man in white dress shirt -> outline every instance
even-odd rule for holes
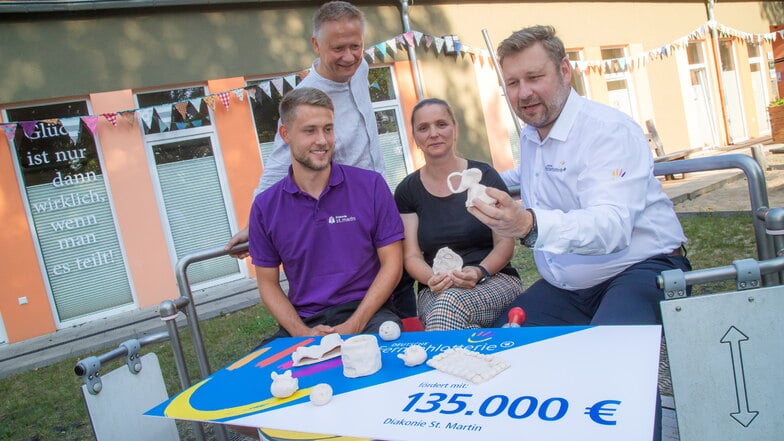
[[[507,93],[518,116],[527,124],[521,135],[520,167],[501,174],[508,185],[520,184],[522,205],[503,193],[488,189],[487,193],[500,201],[495,206],[479,203],[471,212],[500,235],[516,237],[533,249],[537,268],[542,278],[526,290],[510,307],[521,306],[526,312],[526,325],[573,325],[650,324],[661,323],[659,303],[665,296],[656,285],[656,276],[663,270],[678,268],[688,271],[691,267],[681,250],[686,239],[671,203],[653,172],[652,157],[641,127],[627,115],[615,109],[579,96],[571,87],[571,67],[562,43],[551,26],[535,26],[514,33],[499,45],[498,55]],[[505,313],[496,321],[499,326],[507,322]]]

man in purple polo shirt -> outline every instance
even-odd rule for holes
[[[256,272],[261,299],[280,325],[280,330],[270,338],[310,335],[376,333],[380,324],[387,320],[400,321],[386,304],[402,273],[402,252],[403,226],[391,194],[382,176],[376,172],[331,162],[335,144],[332,101],[324,92],[313,88],[300,87],[287,94],[280,103],[281,126],[278,133],[289,146],[292,160],[288,175],[255,198],[251,211],[249,226],[249,250]],[[289,282],[288,296],[282,289],[279,280],[279,268],[282,263]]]

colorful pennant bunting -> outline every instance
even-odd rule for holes
[[[199,112],[203,101],[214,111],[217,99],[221,101],[226,111],[230,109],[230,98],[232,94],[240,101],[244,101],[245,93],[257,102],[262,102],[265,97],[272,98],[272,86],[282,95],[284,91],[284,81],[292,88],[296,86],[297,77],[304,78],[310,69],[304,69],[299,72],[263,81],[258,84],[184,101],[143,108],[100,114],[114,126],[117,126],[117,117],[121,116],[128,124],[135,124],[135,117],[139,118],[140,123],[148,128],[152,127],[154,114],[158,115],[159,128],[166,131],[171,124],[172,106],[184,118],[187,114],[187,103],[192,105]],[[710,32],[715,29],[721,37],[738,39],[750,43],[771,42],[784,37],[784,30],[762,34],[747,33],[724,25],[714,21],[709,21],[688,34],[670,43],[645,52],[611,60],[580,60],[571,62],[574,70],[587,74],[596,73],[601,75],[607,72],[624,72],[642,68],[651,61],[668,57],[688,45],[690,41],[702,39]],[[444,38],[430,35],[417,31],[410,31],[369,47],[365,51],[365,56],[369,62],[384,61],[388,57],[394,58],[397,54],[398,48],[415,47],[434,48],[436,54],[442,54],[447,48]],[[9,140],[15,136],[17,127],[21,127],[25,135],[29,137],[35,133],[37,122],[47,122],[53,124],[62,124],[74,143],[78,140],[80,129],[80,121],[83,121],[90,131],[94,134],[99,116],[92,116],[1,123],[0,126]],[[489,66],[490,53],[486,49],[471,47],[458,41],[454,41],[454,51],[464,57],[468,55],[473,63],[479,62],[481,67]]]

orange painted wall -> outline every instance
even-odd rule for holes
[[[231,200],[239,229],[247,227],[250,210],[254,191],[258,184],[262,171],[262,165],[258,145],[258,139],[254,130],[253,118],[250,107],[246,101],[239,101],[233,93],[230,96],[230,106],[228,112],[219,101],[214,111],[215,125],[227,174],[227,178],[231,196]],[[211,94],[242,88],[246,85],[243,77],[207,81],[208,87]],[[250,259],[246,259],[247,268],[252,269]],[[255,276],[255,271],[248,271],[251,277]],[[246,95],[244,99],[250,99]]]
[[[111,192],[120,238],[125,250],[131,280],[139,307],[147,307],[178,296],[172,262],[169,257],[163,227],[161,222],[152,179],[138,120],[129,123],[120,117],[114,127],[104,118],[100,118],[96,132],[103,158],[104,171]],[[131,89],[89,95],[94,115],[136,108]]]
[[[46,288],[26,212],[22,194],[17,179],[13,156],[7,138],[3,135],[0,140],[0,189],[16,189],[16,191],[3,191],[0,195],[0,219],[3,219],[3,228],[0,228],[0,263],[0,280],[4,281],[0,294],[0,308],[9,342],[13,343],[55,331],[56,327]],[[19,297],[27,297],[28,304],[19,305]]]

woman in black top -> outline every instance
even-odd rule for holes
[[[466,210],[467,192],[452,194],[447,181],[449,174],[472,168],[480,169],[482,175],[481,184],[508,191],[497,171],[487,164],[458,157],[456,151],[458,128],[452,109],[446,101],[430,98],[421,101],[413,108],[411,122],[415,140],[425,159],[425,165],[405,178],[396,188],[395,197],[405,227],[404,260],[406,271],[419,282],[418,307],[420,318],[427,330],[437,330],[487,327],[523,290],[518,274],[510,264],[515,245],[514,239],[497,236]],[[446,274],[435,274],[432,267],[435,255],[442,247],[448,247],[463,258],[463,268]],[[457,188],[458,181],[451,184]]]

